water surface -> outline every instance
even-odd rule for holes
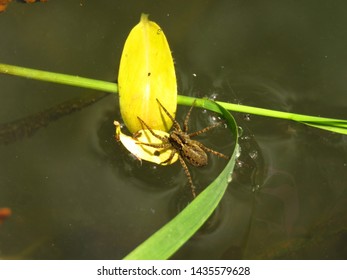
[[[174,58],[181,94],[202,97],[206,96],[219,100],[305,114],[347,119],[346,107],[347,73],[346,58],[347,40],[345,2],[311,1],[270,1],[255,3],[248,1],[138,1],[61,1],[29,5],[12,2],[6,12],[0,14],[0,29],[1,33],[0,62],[112,81],[116,79],[122,47],[130,29],[137,23],[142,12],[147,12],[163,29],[169,41]],[[0,207],[10,207],[14,213],[0,228],[0,258],[39,259],[120,259],[171,219],[189,200],[190,191],[184,172],[178,163],[169,167],[158,167],[145,163],[141,165],[114,141],[113,119],[120,119],[117,96],[108,95],[100,101],[48,124],[30,136],[0,146]],[[244,132],[240,139],[242,150],[232,181],[219,207],[205,226],[174,255],[174,259],[285,259],[344,259],[347,255],[346,241],[347,203],[347,137],[326,132],[287,121],[234,113]],[[0,75],[0,123],[4,124],[40,113],[72,99],[81,99],[96,95],[94,91]],[[191,168],[193,179],[201,187],[206,186],[224,166],[223,160],[210,156],[210,165],[204,169]],[[199,139],[208,146],[225,153],[229,152],[228,130],[220,128]],[[192,129],[199,129],[214,121],[215,115],[196,108],[191,117]],[[177,119],[181,122],[188,108],[179,107]]]

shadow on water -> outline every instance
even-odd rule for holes
[[[73,99],[65,102],[33,115],[16,120],[8,123],[0,124],[0,145],[5,145],[14,143],[14,142],[23,140],[28,137],[32,136],[39,130],[46,127],[53,122],[58,120],[63,117],[67,116],[84,108],[93,104],[108,95],[108,93],[92,93],[85,96],[87,97]]]

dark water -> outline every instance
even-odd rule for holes
[[[151,19],[160,24],[168,38],[175,59],[180,93],[199,97],[208,96],[219,100],[300,113],[347,119],[347,64],[347,19],[345,15],[347,4],[343,1],[143,1],[61,1],[29,5],[12,2],[7,11],[0,15],[0,62],[112,81],[116,79],[122,47],[129,30],[138,22],[141,12],[149,13]],[[48,123],[34,134],[0,147],[0,207],[10,207],[14,213],[0,228],[0,258],[39,259],[120,259],[178,213],[189,198],[190,191],[183,171],[178,164],[168,167],[156,167],[150,164],[139,165],[114,139],[113,119],[120,119],[117,97],[109,95],[90,106]],[[242,151],[233,180],[218,209],[207,223],[173,258],[180,259],[231,259],[236,258],[289,259],[338,259],[347,257],[347,138],[287,121],[234,114],[244,131],[240,139]],[[72,99],[90,98],[99,93],[88,90],[0,75],[0,123],[5,124],[21,118],[33,117]],[[226,163],[211,156],[207,169],[191,169],[194,180],[201,186],[207,185]],[[226,153],[231,146],[225,141],[228,132],[221,128],[201,138],[205,145]],[[214,115],[197,109],[192,116],[192,128],[202,128],[214,120]],[[178,120],[182,120],[188,108],[179,107]]]

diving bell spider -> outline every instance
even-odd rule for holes
[[[222,124],[224,122],[219,122],[195,132],[191,133],[188,133],[188,123],[190,115],[195,103],[195,100],[193,103],[185,118],[183,125],[183,131],[179,124],[166,109],[157,98],[157,101],[160,106],[173,123],[173,129],[168,136],[161,136],[157,134],[140,118],[138,118],[142,125],[146,127],[154,137],[159,139],[163,142],[159,144],[154,144],[139,142],[139,144],[166,149],[171,149],[171,153],[168,159],[167,159],[162,163],[166,163],[170,162],[176,153],[183,168],[190,184],[193,197],[196,197],[195,187],[193,183],[191,175],[185,161],[189,162],[192,166],[201,167],[208,165],[208,158],[206,152],[209,152],[221,158],[229,159],[229,157],[223,154],[206,147],[199,142],[190,138],[203,133]]]

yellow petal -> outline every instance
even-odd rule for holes
[[[148,20],[148,15],[142,14],[140,22],[132,29],[125,43],[120,63],[118,78],[120,109],[122,117],[126,126],[131,133],[135,133],[143,128],[137,118],[138,116],[152,128],[157,130],[168,131],[172,125],[172,121],[160,109],[156,99],[160,101],[172,116],[174,119],[177,105],[177,85],[173,61],[168,43],[163,31],[156,23]]]
[[[166,162],[167,158],[168,160],[173,150],[154,147],[147,146],[140,143],[162,144],[161,140],[154,136],[152,134],[149,130],[139,130],[136,139],[122,133],[119,122],[114,121],[116,128],[116,139],[122,143],[124,147],[136,157],[140,160],[144,160],[152,162],[158,164],[162,165],[166,165],[174,163],[178,158],[177,152],[170,161]],[[157,134],[163,137],[168,137],[169,135],[168,133],[163,131],[157,130],[152,130]]]

